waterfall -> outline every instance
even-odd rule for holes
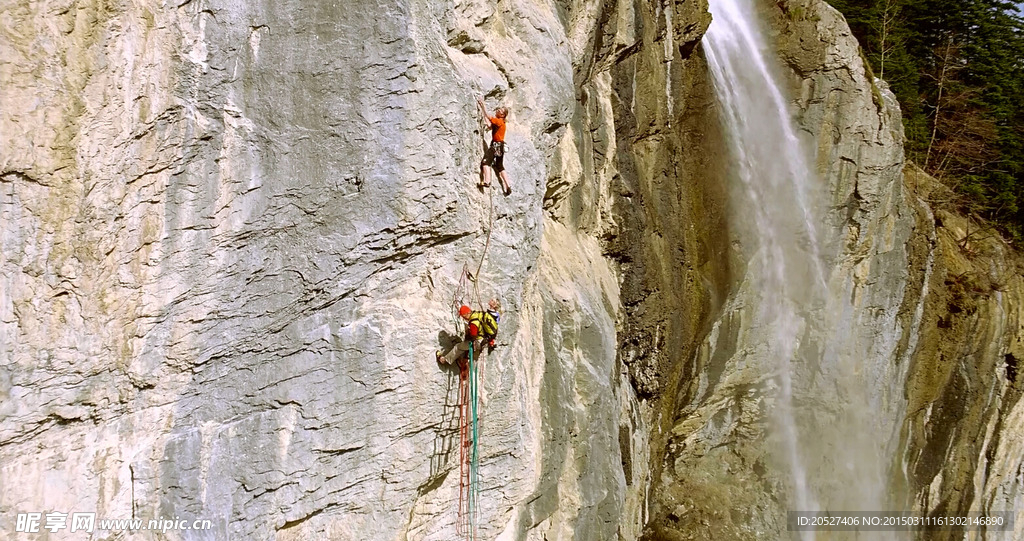
[[[765,329],[767,340],[758,350],[777,361],[781,397],[775,412],[792,476],[794,510],[815,510],[818,506],[808,486],[793,401],[792,363],[803,331],[800,309],[820,293],[824,286],[813,208],[809,201],[813,188],[813,177],[807,158],[789,115],[789,110],[769,63],[765,42],[757,27],[745,14],[752,13],[752,6],[740,4],[742,0],[715,0],[711,5],[713,20],[706,37],[706,54],[716,89],[722,103],[723,119],[728,129],[736,174],[742,186],[761,245],[756,256],[757,288],[762,297],[755,325]]]
[[[771,425],[780,444],[776,451],[788,467],[792,494],[787,495],[789,511],[881,511],[887,509],[885,442],[890,438],[891,426],[875,418],[882,413],[871,387],[880,383],[874,366],[886,366],[882,355],[867,351],[867,341],[876,339],[853,330],[862,315],[842,293],[846,278],[831,276],[824,259],[826,187],[811,165],[811,149],[801,140],[779,81],[781,71],[757,24],[755,6],[748,0],[710,0],[713,21],[704,40],[704,49],[721,107],[722,121],[730,141],[732,181],[736,183],[735,220],[741,222],[738,228],[751,230],[756,249],[747,274],[760,298],[752,312],[755,341],[744,347],[771,369],[778,389]],[[888,532],[871,532],[871,539],[883,539]],[[814,532],[803,532],[803,539],[814,539]]]

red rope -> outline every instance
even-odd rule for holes
[[[459,509],[456,527],[456,531],[459,536],[471,536],[469,511],[470,483],[470,458],[469,448],[470,444],[469,427],[469,413],[468,364],[460,358],[460,397],[459,401],[460,415],[460,482]]]

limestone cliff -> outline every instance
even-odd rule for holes
[[[608,103],[585,95],[610,87],[609,67],[643,49],[651,62],[639,75],[664,71],[682,46],[693,47],[708,16],[693,2],[427,2],[71,2],[19,3],[3,7],[0,148],[2,258],[0,262],[0,471],[2,520],[31,511],[94,511],[103,518],[212,518],[216,539],[451,539],[459,495],[456,370],[438,366],[433,353],[459,333],[449,310],[464,266],[479,276],[464,301],[500,297],[506,307],[498,348],[482,362],[480,534],[490,539],[638,537],[648,477],[646,422],[617,364],[617,323],[621,308],[617,271],[599,239],[611,219],[612,185],[594,183],[595,171],[615,156],[616,132]],[[475,189],[482,147],[475,97],[511,107],[508,166],[514,192],[509,198]],[[587,214],[562,219],[559,193]]]
[[[926,265],[911,274],[911,281],[923,287],[921,332],[905,386],[908,405],[901,436],[898,477],[910,507],[934,514],[957,514],[1007,511],[1013,513],[1016,527],[1010,532],[991,532],[983,539],[1019,539],[1021,534],[1022,469],[1021,385],[1017,363],[1024,353],[1024,319],[1021,310],[1024,293],[1024,261],[989,228],[961,216],[947,206],[951,192],[915,168],[907,168],[906,182],[918,196],[915,207],[917,227],[909,249],[915,259],[927,258]],[[961,528],[934,535],[930,539],[962,539],[967,537]]]
[[[964,515],[969,512],[1017,511],[1021,485],[1017,413],[1016,361],[1022,337],[1019,257],[978,225],[969,226],[948,209],[931,213],[929,194],[937,189],[908,166],[911,181],[905,181],[899,111],[883,83],[872,79],[841,16],[821,1],[795,0],[761,4],[761,15],[772,30],[780,56],[790,72],[790,92],[807,136],[814,142],[818,171],[828,185],[832,245],[830,289],[838,306],[835,322],[807,321],[797,358],[805,366],[794,393],[801,425],[810,433],[799,440],[809,483],[819,505],[832,509],[908,509],[923,513]],[[757,301],[739,264],[731,265],[732,296],[706,319],[702,342],[672,357],[663,354],[662,381],[685,374],[661,401],[664,444],[652,438],[655,475],[649,539],[785,539],[785,511],[794,509],[793,483],[780,456],[777,430],[773,435],[770,416],[778,384],[770,366],[757,362],[757,328],[750,328],[750,304]],[[845,471],[865,454],[876,454],[876,469]],[[920,533],[922,539],[962,539],[966,531],[953,529],[940,534]],[[749,233],[732,227],[733,246],[742,252]],[[978,539],[1019,539],[1019,532],[989,532]],[[870,493],[871,483],[887,488],[881,498]],[[697,235],[701,242],[714,241],[714,235]],[[730,258],[719,256],[716,265],[725,265]],[[716,288],[704,287],[712,299]],[[720,254],[727,249],[719,236]]]
[[[705,0],[616,0],[277,2],[64,0],[50,3],[10,3],[0,9],[0,484],[0,530],[7,536],[16,513],[92,511],[105,518],[207,517],[216,523],[212,532],[170,532],[170,539],[453,539],[459,498],[458,370],[437,365],[433,355],[459,332],[450,311],[464,267],[476,275],[463,300],[502,299],[505,309],[498,347],[482,360],[481,539],[780,539],[788,483],[766,442],[772,376],[742,358],[749,304],[750,228],[733,220],[724,137],[699,40],[711,21]],[[881,430],[894,433],[894,497],[931,511],[1022,507],[1018,359],[1024,358],[1021,269],[1007,249],[947,211],[930,211],[923,180],[904,185],[899,113],[888,94],[871,83],[842,17],[818,0],[761,2],[791,76],[791,91],[831,195],[832,285],[850,307],[841,356],[872,359]],[[513,195],[475,189],[483,146],[475,100],[510,106],[508,167]],[[845,404],[822,399],[810,383],[803,396],[809,406],[840,412]],[[811,327],[806,342],[821,345],[829,338]]]
[[[761,16],[770,23],[780,56],[790,72],[790,92],[808,138],[814,141],[817,166],[831,196],[829,219],[834,240],[830,255],[834,322],[807,321],[799,347],[795,397],[800,425],[808,431],[798,441],[811,490],[820,506],[831,509],[904,509],[933,514],[1003,511],[1019,513],[1020,484],[1018,447],[1016,361],[1022,338],[1019,258],[989,232],[974,230],[948,209],[932,214],[928,198],[935,185],[912,172],[905,182],[899,111],[883,83],[872,79],[841,16],[821,1],[762,2]],[[756,296],[734,263],[732,297],[703,324],[711,326],[698,345],[666,360],[663,381],[682,373],[681,385],[661,401],[665,446],[652,439],[655,476],[649,539],[775,539],[787,537],[784,511],[795,509],[793,481],[779,455],[779,434],[770,426],[778,384],[770,365],[758,364],[757,329],[749,326]],[[967,535],[962,528],[921,535],[921,539],[962,539]],[[1018,539],[1020,533],[990,531],[979,539]],[[733,245],[742,251],[749,233],[733,227]],[[870,454],[875,454],[873,468],[846,469]],[[872,484],[886,488],[882,495],[871,493]],[[697,235],[704,243],[716,237]]]

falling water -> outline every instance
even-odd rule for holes
[[[810,510],[818,508],[807,483],[803,460],[798,446],[800,439],[793,407],[793,362],[803,328],[802,308],[823,297],[825,278],[821,268],[819,242],[811,198],[815,185],[808,159],[790,118],[788,108],[769,63],[764,40],[755,24],[747,17],[754,9],[740,0],[714,0],[711,7],[713,22],[706,36],[706,52],[715,85],[723,105],[724,120],[729,130],[737,175],[743,186],[761,245],[755,263],[760,271],[758,290],[762,296],[758,319],[761,326],[768,329],[764,352],[779,362],[780,402],[776,411],[792,475],[795,509]]]
[[[757,329],[758,343],[746,345],[753,354],[765,360],[777,376],[779,395],[774,419],[784,461],[788,463],[792,486],[790,510],[881,511],[885,500],[884,462],[876,442],[864,437],[873,420],[866,387],[870,374],[860,374],[861,366],[852,364],[850,352],[860,346],[859,337],[847,330],[860,317],[850,304],[829,289],[829,275],[824,268],[822,231],[825,187],[812,168],[807,146],[801,141],[781,89],[773,56],[755,20],[756,9],[748,0],[710,0],[713,19],[705,40],[705,51],[731,143],[733,173],[742,189],[738,214],[751,222],[758,248],[747,272],[760,296],[751,327]],[[824,413],[802,411],[800,404],[844,401],[844,405]],[[815,392],[837,394],[839,388],[845,398],[816,399]],[[865,440],[876,449],[863,452],[857,439]],[[832,479],[821,483],[822,472],[835,468]],[[847,433],[833,427],[844,422]],[[804,539],[814,539],[813,532],[804,532]]]

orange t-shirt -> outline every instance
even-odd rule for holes
[[[499,142],[504,142],[505,131],[506,127],[504,119],[496,117],[490,117],[489,120],[492,126],[492,141]]]

